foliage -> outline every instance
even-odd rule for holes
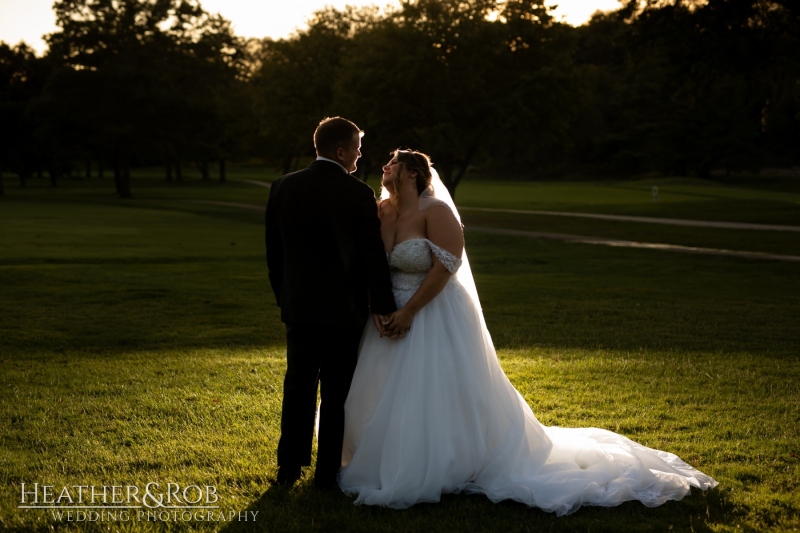
[[[163,164],[169,179],[182,180],[182,163],[193,161],[208,180],[210,161],[218,161],[223,180],[226,159],[258,158],[288,173],[314,157],[311,131],[324,116],[344,115],[367,131],[358,175],[365,180],[379,169],[392,149],[408,146],[431,154],[442,178],[453,194],[468,174],[521,176],[527,179],[569,175],[639,175],[651,172],[706,177],[799,166],[800,118],[800,16],[796,2],[785,0],[629,0],[615,11],[596,15],[584,26],[574,27],[555,22],[543,0],[406,0],[385,8],[327,8],[314,14],[308,27],[286,39],[243,40],[233,35],[229,22],[205,12],[197,0],[63,0],[54,4],[60,30],[48,37],[50,48],[45,58],[36,58],[28,48],[1,46],[0,113],[8,125],[0,152],[0,169],[18,173],[21,180],[49,169],[52,184],[80,164],[112,167],[119,195],[130,196],[130,166]]]
[[[202,164],[212,157],[225,157],[222,148],[225,116],[221,93],[231,88],[238,74],[241,43],[232,33],[229,23],[220,17],[206,14],[197,1],[175,0],[122,0],[118,1],[66,0],[55,4],[57,24],[63,29],[48,36],[51,56],[61,64],[49,81],[38,110],[43,122],[53,123],[59,139],[73,144],[73,150],[86,150],[96,158],[108,158],[112,162],[119,196],[130,197],[129,168],[135,156],[158,156],[170,163],[189,158]]]
[[[355,35],[350,53],[344,56],[334,103],[341,104],[347,113],[362,120],[367,131],[375,133],[375,148],[366,150],[369,163],[382,164],[388,150],[398,146],[418,148],[432,155],[443,180],[453,194],[470,166],[480,158],[527,152],[535,145],[541,150],[551,149],[556,142],[567,140],[562,134],[569,113],[556,113],[557,109],[567,110],[571,91],[569,65],[557,50],[564,50],[563,32],[547,27],[550,20],[540,2],[511,2],[504,6],[501,17],[491,22],[488,17],[499,5],[492,1],[470,2],[429,0],[403,3],[401,9],[390,14],[380,23]]]
[[[0,130],[0,176],[3,170],[10,170],[18,174],[21,185],[25,186],[25,181],[35,173],[41,174],[41,166],[47,166],[53,172],[54,158],[42,141],[41,133],[36,129],[40,126],[28,111],[29,107],[39,96],[50,73],[50,66],[47,60],[36,57],[32,49],[23,44],[12,47],[0,42],[0,122],[4,126]],[[2,182],[0,178],[0,193],[2,193]]]
[[[581,132],[583,161],[608,164],[617,170],[644,172],[649,170],[707,177],[712,170],[756,171],[763,166],[790,166],[799,163],[789,144],[800,142],[800,64],[797,59],[800,20],[789,4],[759,0],[743,1],[711,0],[704,2],[630,2],[626,8],[610,14],[597,16],[586,26],[578,28],[582,40],[578,58],[588,72],[591,131]]]

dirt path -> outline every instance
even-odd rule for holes
[[[520,236],[550,239],[587,244],[593,244],[620,247],[638,248],[707,255],[728,256],[755,259],[773,260],[795,262],[800,262],[800,256],[781,255],[758,252],[739,251],[722,249],[705,248],[655,243],[650,243],[567,234],[536,232],[499,228],[477,227],[468,227],[470,231],[485,233]]]
[[[567,212],[521,210],[469,207],[458,207],[459,211],[472,211],[554,216],[588,218],[605,220],[624,221],[643,223],[698,227],[706,227],[730,229],[800,232],[800,226],[773,225],[718,221],[711,221],[633,216]]]
[[[242,182],[262,187],[267,188],[271,188],[271,183],[262,181],[254,180],[239,180],[242,181]]]
[[[180,202],[187,203],[193,203],[213,205],[229,207],[232,207],[257,211],[264,211],[266,207],[265,205],[246,204],[241,203],[227,202],[222,201],[200,200],[179,200]]]
[[[656,243],[650,243],[568,234],[525,231],[501,228],[479,227],[469,226],[466,230],[484,233],[540,238],[588,244],[647,249],[707,255],[726,256],[755,259],[795,262],[800,262],[800,256],[783,255],[766,253],[694,247]],[[792,226],[770,226],[754,224],[747,224],[716,222],[708,222],[708,227],[720,227],[742,229],[757,229],[796,228],[791,230],[781,229],[774,229],[778,231],[800,231],[800,229]],[[214,205],[259,211],[264,211],[265,206],[261,205],[205,200],[181,200],[181,202]],[[607,218],[639,222],[657,220],[665,220],[673,222],[687,222],[695,224],[674,224],[677,225],[705,225],[703,221],[680,220],[674,219],[651,219],[644,217],[628,217],[609,215],[587,215],[593,218]],[[504,210],[473,208],[459,208],[459,210],[466,209],[499,212],[515,212],[510,210]],[[564,216],[584,214],[578,214],[561,213]],[[541,212],[545,214],[558,214],[553,212]],[[524,211],[530,213],[536,214],[540,212]],[[729,224],[723,227],[718,224]],[[749,226],[759,226],[754,228]]]
[[[472,211],[536,215],[587,218],[603,220],[624,221],[643,223],[681,226],[721,228],[726,229],[739,229],[769,231],[800,232],[800,226],[779,225],[718,221],[713,221],[651,217],[568,212],[490,208],[470,207],[459,207],[459,211]],[[242,182],[270,189],[271,184],[267,182],[254,180],[241,180]]]

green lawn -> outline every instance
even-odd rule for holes
[[[644,180],[593,182],[518,182],[467,181],[457,189],[456,200],[459,205],[516,209],[567,211],[675,218],[733,221],[774,224],[797,224],[800,219],[800,178],[785,178],[781,180],[751,179],[732,184],[727,184],[693,178],[651,178]],[[658,186],[659,202],[653,202],[652,186]]]
[[[348,496],[315,492],[308,475],[290,492],[268,487],[274,473],[285,349],[283,330],[268,284],[263,253],[263,213],[218,206],[177,202],[182,198],[264,204],[269,190],[239,182],[167,184],[152,172],[133,177],[134,200],[116,200],[110,180],[68,180],[53,189],[34,179],[24,191],[6,176],[6,195],[0,200],[0,531],[251,530],[253,522],[105,522],[71,522],[55,520],[46,510],[18,510],[21,485],[144,485],[149,482],[216,485],[222,512],[257,511],[255,529],[262,531],[677,531],[794,530],[800,526],[800,327],[800,264],[616,248],[471,232],[470,224],[547,231],[798,255],[797,238],[776,233],[591,222],[568,218],[465,214],[468,248],[487,322],[507,374],[545,425],[594,426],[615,430],[644,444],[675,453],[721,482],[719,488],[650,510],[634,501],[612,509],[585,508],[562,519],[515,503],[493,504],[479,496],[444,496],[442,503],[401,511],[353,506]],[[659,184],[661,201],[654,206],[648,192],[654,180],[611,184],[465,182],[457,192],[460,205],[726,220],[800,225],[798,194],[792,182],[719,184],[677,179]],[[275,172],[233,169],[231,179],[273,179]]]

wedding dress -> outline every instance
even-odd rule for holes
[[[395,298],[399,309],[410,299],[437,258],[453,275],[444,289],[415,315],[410,332],[400,340],[382,339],[372,323],[364,331],[358,363],[345,407],[346,423],[340,486],[345,493],[357,496],[355,503],[403,508],[422,502],[436,502],[446,493],[482,493],[494,502],[509,499],[561,515],[573,512],[583,505],[614,506],[628,500],[638,500],[651,507],[684,497],[693,486],[704,490],[716,486],[717,482],[670,453],[649,448],[612,432],[595,428],[566,428],[542,426],[503,372],[484,321],[468,264],[423,237],[398,243],[389,255]]]

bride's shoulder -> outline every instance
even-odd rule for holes
[[[460,258],[463,247],[463,229],[461,224],[446,203],[437,204],[428,207],[425,211],[426,227],[427,236],[430,241],[454,255]]]
[[[441,201],[436,201],[425,206],[422,210],[428,223],[429,222],[449,224],[454,223],[460,227],[457,218],[448,204]]]

